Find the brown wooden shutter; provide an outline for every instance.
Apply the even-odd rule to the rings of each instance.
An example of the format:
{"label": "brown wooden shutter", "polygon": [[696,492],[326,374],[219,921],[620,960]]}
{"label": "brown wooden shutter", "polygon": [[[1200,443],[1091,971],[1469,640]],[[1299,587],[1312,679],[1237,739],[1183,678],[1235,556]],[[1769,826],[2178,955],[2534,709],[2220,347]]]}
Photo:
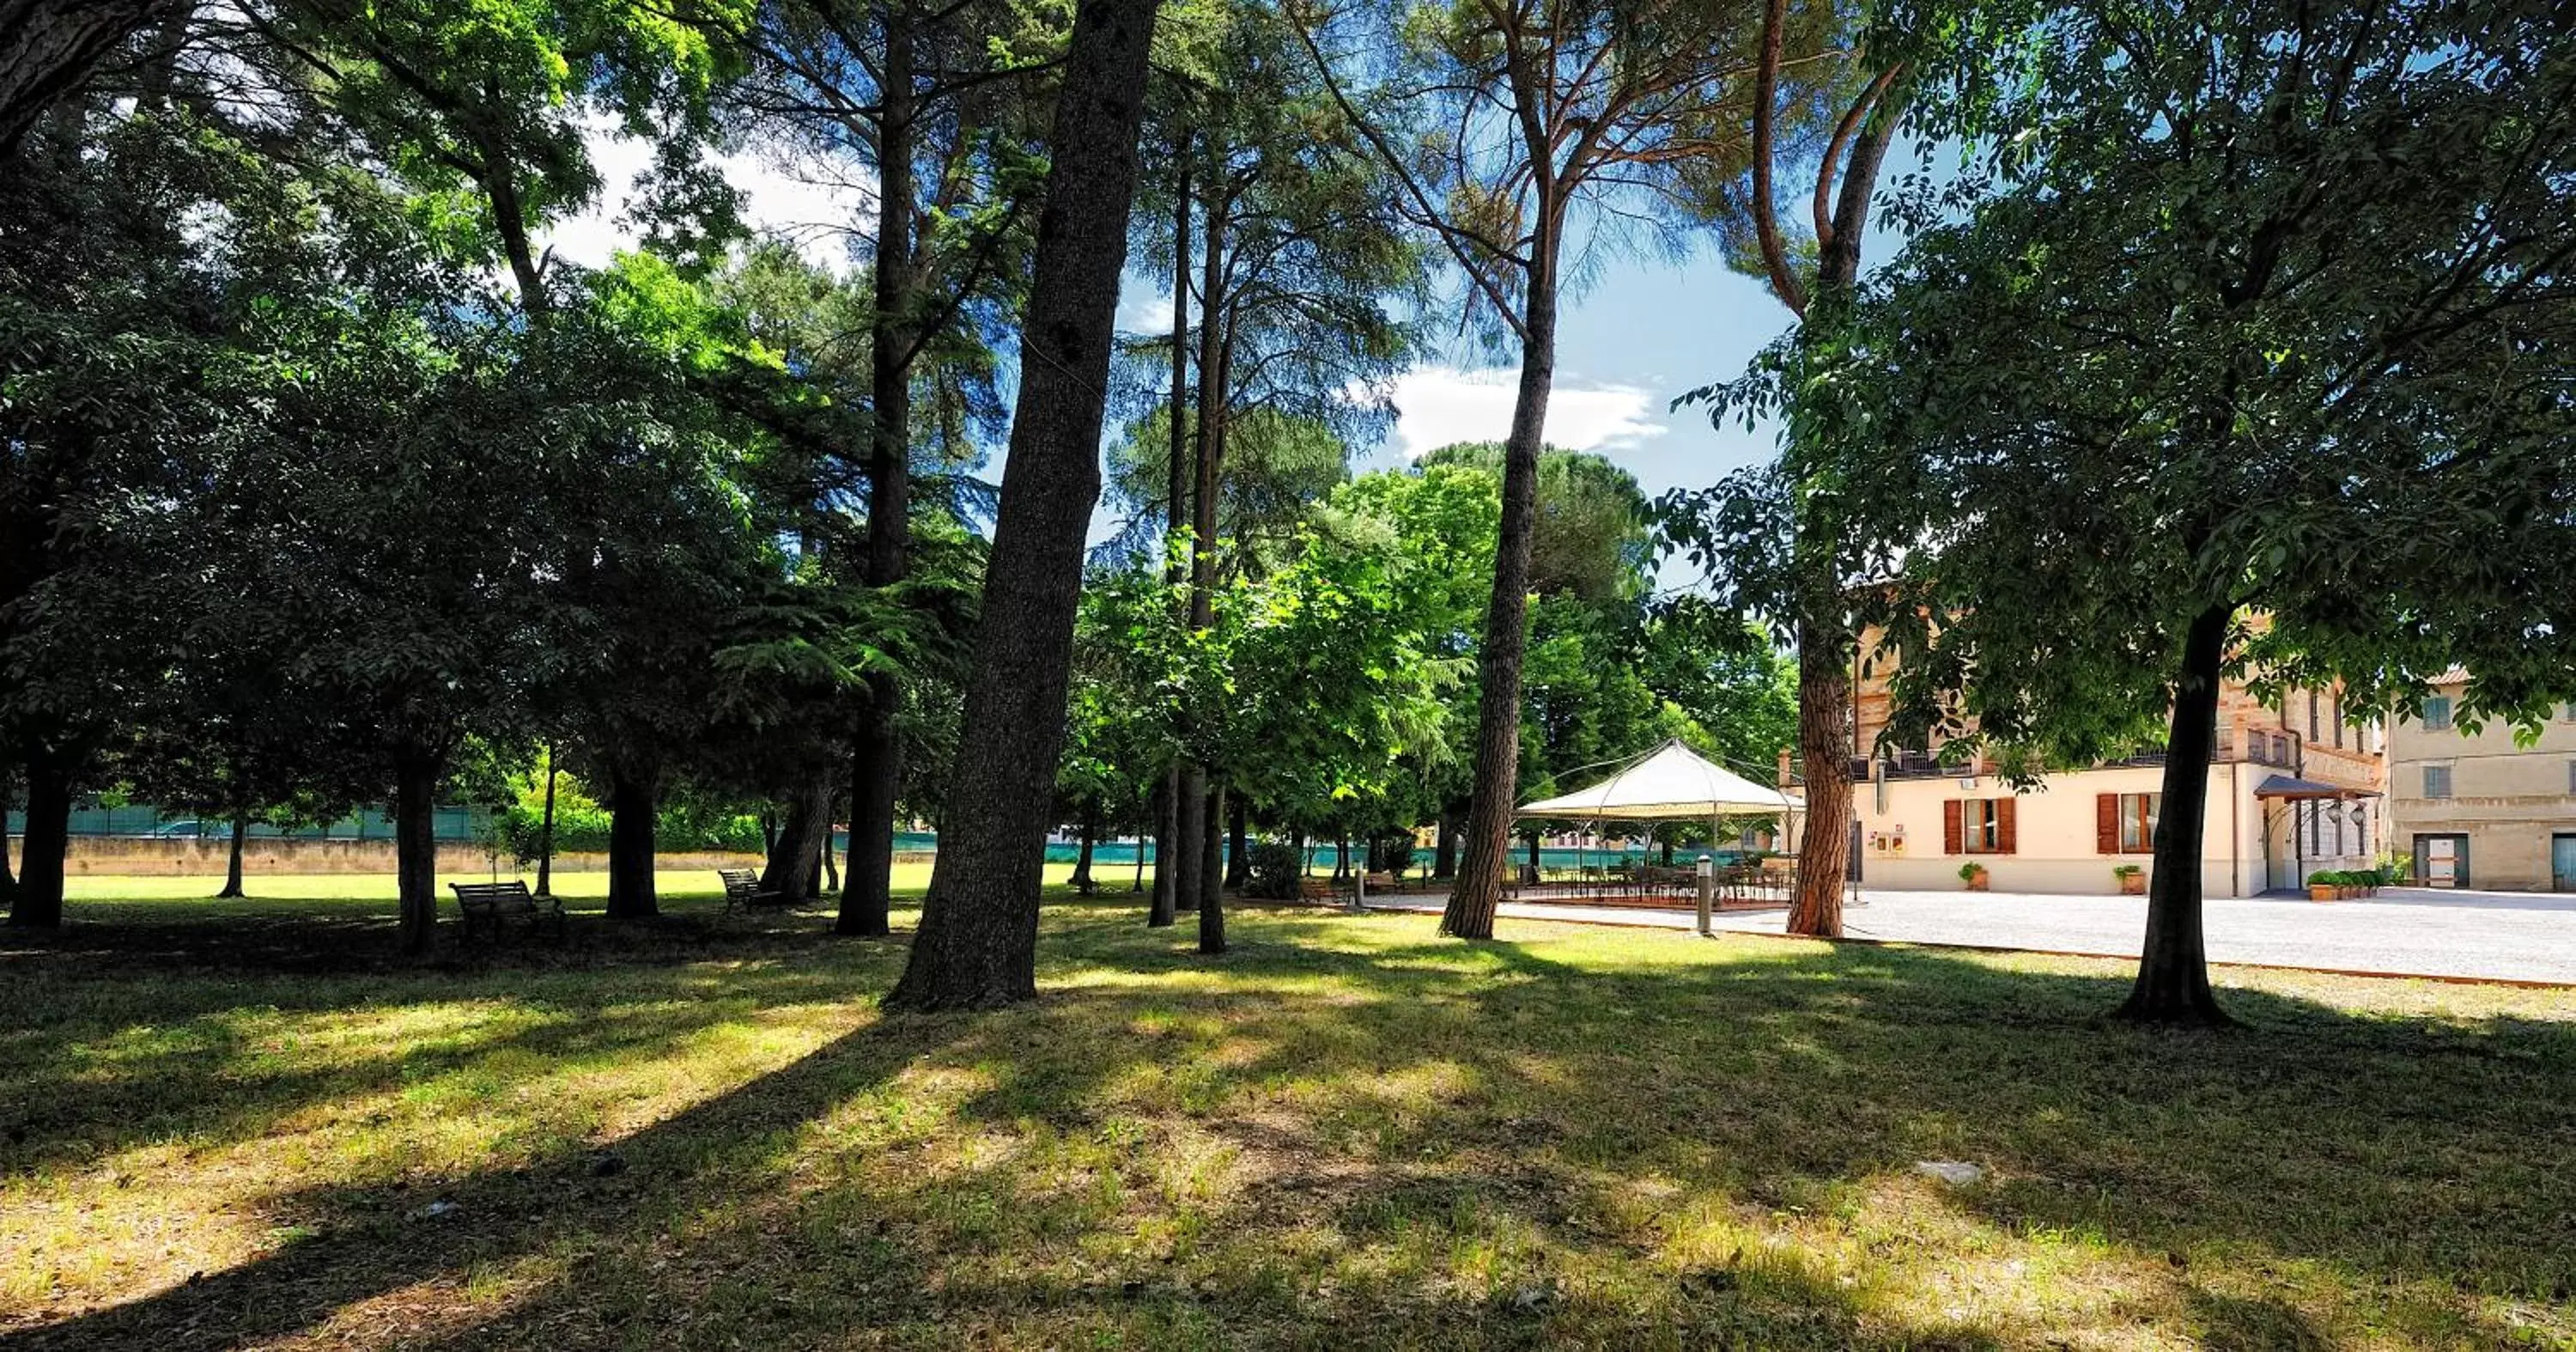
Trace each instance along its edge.
{"label": "brown wooden shutter", "polygon": [[1993,806],[1997,816],[1996,836],[1998,854],[2016,854],[2016,816],[2017,798],[2008,796],[1995,801]]}
{"label": "brown wooden shutter", "polygon": [[1955,855],[1963,853],[1963,801],[1955,798],[1944,802],[1944,854]]}
{"label": "brown wooden shutter", "polygon": [[2107,855],[2120,853],[2119,794],[2097,794],[2097,853]]}

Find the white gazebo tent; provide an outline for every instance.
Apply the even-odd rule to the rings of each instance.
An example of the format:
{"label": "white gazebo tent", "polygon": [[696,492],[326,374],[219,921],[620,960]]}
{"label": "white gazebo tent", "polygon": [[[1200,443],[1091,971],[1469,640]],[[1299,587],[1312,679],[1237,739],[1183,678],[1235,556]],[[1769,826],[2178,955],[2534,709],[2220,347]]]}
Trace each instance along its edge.
{"label": "white gazebo tent", "polygon": [[1676,738],[1603,780],[1584,789],[1523,805],[1515,814],[1520,817],[1596,821],[1656,821],[1709,820],[1713,834],[1725,816],[1781,816],[1784,824],[1798,804],[1776,788],[1762,786],[1698,755]]}

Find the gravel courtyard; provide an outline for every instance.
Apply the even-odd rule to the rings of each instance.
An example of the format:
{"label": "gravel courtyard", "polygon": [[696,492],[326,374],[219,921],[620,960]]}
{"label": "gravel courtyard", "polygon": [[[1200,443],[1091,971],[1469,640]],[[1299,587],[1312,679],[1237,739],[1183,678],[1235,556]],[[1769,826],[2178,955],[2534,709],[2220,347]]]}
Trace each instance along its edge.
{"label": "gravel courtyard", "polygon": [[[2391,889],[2372,899],[2326,903],[2284,899],[2209,899],[2205,904],[2209,955],[2214,962],[2290,966],[2354,972],[2576,983],[2576,895],[2461,892]],[[1960,946],[2135,957],[2144,932],[2144,897],[1863,890],[1864,905],[1847,912],[1847,932],[1855,938]],[[1695,921],[1689,912],[1507,902],[1503,916],[1690,928]],[[1725,931],[1780,933],[1786,913],[1774,910],[1721,915],[1716,924]],[[1373,906],[1436,911],[1443,904],[1436,898],[1389,898]]]}

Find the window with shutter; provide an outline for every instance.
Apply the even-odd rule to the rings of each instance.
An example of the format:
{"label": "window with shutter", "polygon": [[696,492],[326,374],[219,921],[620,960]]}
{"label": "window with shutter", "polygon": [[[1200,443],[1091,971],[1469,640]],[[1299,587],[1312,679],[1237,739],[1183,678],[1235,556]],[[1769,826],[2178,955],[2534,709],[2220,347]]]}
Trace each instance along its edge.
{"label": "window with shutter", "polygon": [[2118,853],[2120,845],[2120,794],[2097,794],[2097,854],[2109,855]]}
{"label": "window with shutter", "polygon": [[1995,845],[1996,852],[2004,854],[2017,854],[2016,818],[2017,814],[2017,798],[2006,797],[1995,801],[1996,818]]}
{"label": "window with shutter", "polygon": [[1944,802],[1944,854],[1956,855],[1963,853],[1963,824],[1964,802],[1958,799],[1951,799]]}

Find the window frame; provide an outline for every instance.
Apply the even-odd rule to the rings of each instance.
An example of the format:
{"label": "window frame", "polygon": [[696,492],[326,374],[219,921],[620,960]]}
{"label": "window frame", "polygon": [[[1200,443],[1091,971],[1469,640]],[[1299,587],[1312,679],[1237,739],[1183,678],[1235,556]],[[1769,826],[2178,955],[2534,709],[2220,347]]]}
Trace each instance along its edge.
{"label": "window frame", "polygon": [[2153,852],[2154,829],[2160,818],[2160,792],[2116,794],[2115,812],[2118,823],[2117,851],[2122,854],[2149,854]]}
{"label": "window frame", "polygon": [[1999,799],[1989,798],[1962,798],[1960,843],[1962,855],[2001,855]]}
{"label": "window frame", "polygon": [[[2454,703],[2448,695],[2427,695],[2419,707],[2419,720],[2427,731],[2450,731],[2454,725]],[[2437,705],[2439,710],[2438,721],[2435,715]]]}
{"label": "window frame", "polygon": [[[2453,774],[2453,766],[2447,763],[2429,763],[2422,766],[2421,797],[2433,801],[2449,801],[2455,797],[2456,789]],[[2442,792],[2434,792],[2434,776],[2439,773]]]}

